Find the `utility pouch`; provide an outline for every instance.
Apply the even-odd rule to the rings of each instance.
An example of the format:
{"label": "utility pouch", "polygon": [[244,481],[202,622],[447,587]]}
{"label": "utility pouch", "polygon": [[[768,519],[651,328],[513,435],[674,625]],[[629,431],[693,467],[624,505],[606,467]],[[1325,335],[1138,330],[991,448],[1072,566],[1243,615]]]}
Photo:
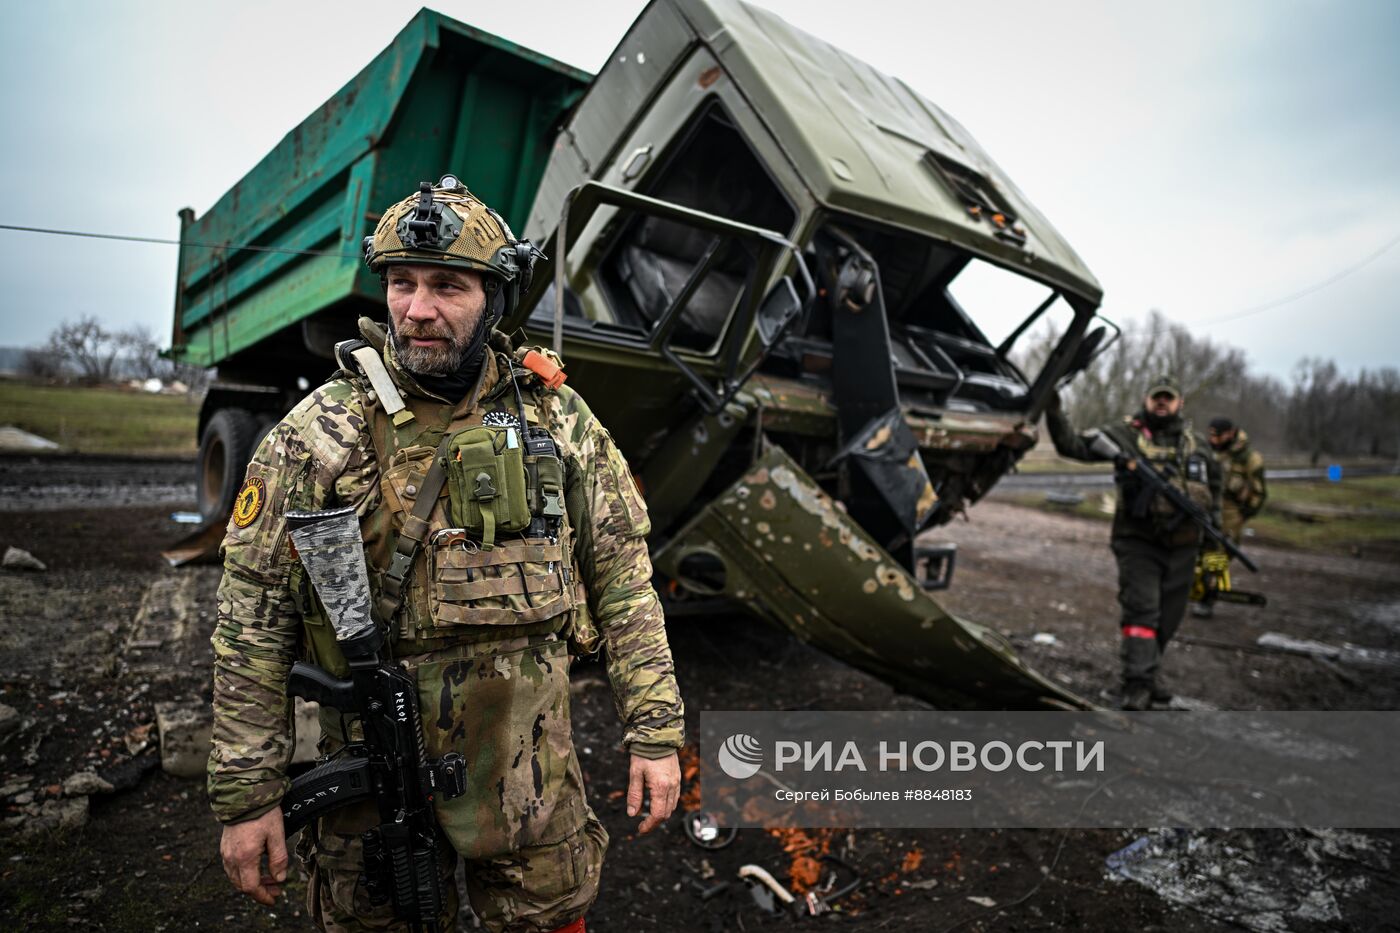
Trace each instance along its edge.
{"label": "utility pouch", "polygon": [[461,430],[450,439],[446,452],[451,521],[477,539],[483,550],[492,550],[499,534],[521,532],[529,527],[531,516],[526,487],[525,459],[519,431],[515,426],[482,425]]}

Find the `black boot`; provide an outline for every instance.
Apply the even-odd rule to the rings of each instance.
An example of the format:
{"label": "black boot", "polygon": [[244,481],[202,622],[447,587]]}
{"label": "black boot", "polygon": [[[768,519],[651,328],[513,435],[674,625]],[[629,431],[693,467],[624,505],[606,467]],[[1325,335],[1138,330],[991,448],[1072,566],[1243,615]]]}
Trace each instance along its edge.
{"label": "black boot", "polygon": [[1158,684],[1154,684],[1151,689],[1151,701],[1154,705],[1165,706],[1171,703],[1174,698],[1172,692],[1163,686]]}
{"label": "black boot", "polygon": [[1124,686],[1120,708],[1125,711],[1144,711],[1150,709],[1152,702],[1152,696],[1153,688],[1149,683],[1133,682]]}

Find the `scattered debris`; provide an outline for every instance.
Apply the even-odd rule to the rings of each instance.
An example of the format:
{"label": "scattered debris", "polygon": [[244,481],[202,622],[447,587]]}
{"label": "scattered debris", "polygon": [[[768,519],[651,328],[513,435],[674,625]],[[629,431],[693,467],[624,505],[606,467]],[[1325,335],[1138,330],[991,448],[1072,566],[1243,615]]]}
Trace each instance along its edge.
{"label": "scattered debris", "polygon": [[756,904],[768,913],[777,913],[781,907],[790,907],[796,903],[794,895],[780,884],[773,877],[766,869],[754,864],[747,864],[738,869],[738,876],[746,885]]}
{"label": "scattered debris", "polygon": [[1395,652],[1359,646],[1347,643],[1333,645],[1312,640],[1292,638],[1276,632],[1268,632],[1259,636],[1255,644],[1261,648],[1286,653],[1305,655],[1329,661],[1338,661],[1367,666],[1390,667],[1400,667],[1400,655]]}
{"label": "scattered debris", "polygon": [[685,814],[684,827],[687,838],[694,844],[702,848],[710,850],[722,849],[733,842],[738,832],[736,828],[721,826],[715,815],[706,811]]}
{"label": "scattered debris", "polygon": [[88,770],[78,772],[72,775],[63,782],[62,789],[65,796],[72,797],[111,793],[115,790],[114,785],[101,777],[94,771]]}
{"label": "scattered debris", "polygon": [[997,906],[997,901],[991,897],[981,896],[969,896],[965,899],[972,903],[985,908],[991,908]]}
{"label": "scattered debris", "polygon": [[1052,491],[1045,494],[1045,502],[1050,505],[1060,506],[1070,508],[1076,507],[1084,502],[1084,496],[1074,493]]}
{"label": "scattered debris", "polygon": [[85,825],[89,818],[89,798],[85,796],[68,799],[47,800],[39,804],[29,804],[17,815],[4,820],[3,827],[17,832],[21,837],[50,832],[75,829]]}
{"label": "scattered debris", "polygon": [[23,722],[22,718],[16,709],[6,704],[0,703],[0,739],[19,730]]}
{"label": "scattered debris", "polygon": [[26,550],[13,546],[8,546],[0,563],[6,569],[22,571],[45,571],[47,568],[45,564]]}
{"label": "scattered debris", "polygon": [[138,755],[150,745],[150,735],[155,723],[146,723],[129,730],[123,737],[123,742],[128,754],[134,757]]}
{"label": "scattered debris", "polygon": [[1033,644],[1051,646],[1057,644],[1058,640],[1054,634],[1050,633],[1038,632],[1033,635],[1032,640]]}
{"label": "scattered debris", "polygon": [[8,798],[25,791],[33,780],[33,775],[21,774],[19,775],[14,775],[9,782],[0,787],[0,798]]}
{"label": "scattered debris", "polygon": [[11,425],[0,426],[0,450],[7,451],[27,451],[48,450],[52,451],[61,449],[60,445],[50,440],[23,430]]}
{"label": "scattered debris", "polygon": [[1260,933],[1286,933],[1301,921],[1333,926],[1343,919],[1338,900],[1367,886],[1370,873],[1386,873],[1390,870],[1389,845],[1384,839],[1344,830],[1312,829],[1289,831],[1281,842],[1275,834],[1264,836],[1243,831],[1196,833],[1175,829],[1158,829],[1107,857],[1106,864],[1113,876],[1129,879],[1146,887],[1170,902],[1193,908],[1206,916]]}

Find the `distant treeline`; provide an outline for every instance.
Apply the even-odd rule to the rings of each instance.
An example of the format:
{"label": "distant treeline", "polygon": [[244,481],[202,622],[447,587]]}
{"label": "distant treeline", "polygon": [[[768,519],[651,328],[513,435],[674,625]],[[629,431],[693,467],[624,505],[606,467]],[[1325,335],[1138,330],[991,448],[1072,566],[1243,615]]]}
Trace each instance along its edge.
{"label": "distant treeline", "polygon": [[[1243,350],[1196,336],[1154,310],[1146,320],[1125,326],[1123,337],[1102,354],[1061,393],[1072,422],[1086,428],[1130,415],[1140,409],[1146,380],[1167,372],[1180,379],[1186,399],[1186,414],[1202,432],[1211,418],[1224,415],[1246,430],[1258,448],[1270,453],[1303,453],[1314,462],[1331,457],[1367,457],[1400,458],[1400,370],[1392,366],[1343,375],[1334,362],[1321,358],[1303,358],[1296,366],[1290,383],[1250,372]],[[1027,373],[1036,370],[1060,335],[1052,330],[1041,330],[1021,358]]]}
{"label": "distant treeline", "polygon": [[130,379],[158,379],[166,383],[179,381],[193,391],[200,391],[208,382],[208,371],[162,358],[160,345],[145,327],[136,326],[120,331],[107,330],[96,317],[89,315],[57,325],[43,346],[25,350],[17,372],[27,378],[53,382],[98,385]]}

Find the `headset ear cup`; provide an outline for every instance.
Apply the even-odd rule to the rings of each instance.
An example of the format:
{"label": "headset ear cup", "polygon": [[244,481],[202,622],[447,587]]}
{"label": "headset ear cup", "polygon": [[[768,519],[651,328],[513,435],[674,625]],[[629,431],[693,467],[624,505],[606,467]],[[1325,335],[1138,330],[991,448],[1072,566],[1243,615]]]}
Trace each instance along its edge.
{"label": "headset ear cup", "polygon": [[514,244],[516,255],[516,261],[518,269],[517,278],[517,297],[528,290],[531,282],[535,257],[535,251],[532,245],[527,241],[518,241]]}

